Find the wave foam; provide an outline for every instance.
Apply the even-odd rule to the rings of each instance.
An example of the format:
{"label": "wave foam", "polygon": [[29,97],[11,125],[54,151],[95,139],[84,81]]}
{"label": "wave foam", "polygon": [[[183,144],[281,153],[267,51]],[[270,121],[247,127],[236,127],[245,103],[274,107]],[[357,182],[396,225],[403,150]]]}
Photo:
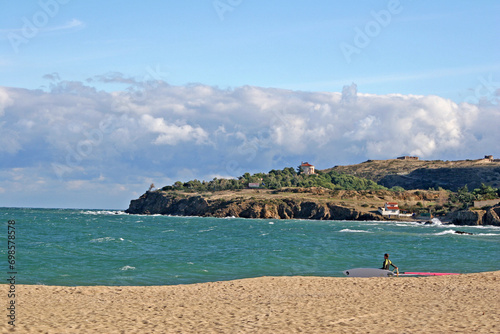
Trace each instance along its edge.
{"label": "wave foam", "polygon": [[[115,241],[118,239],[111,237],[101,237],[103,238],[98,238],[90,240],[91,243],[99,243],[106,242]],[[124,239],[122,238],[118,238],[119,241],[124,241]]]}
{"label": "wave foam", "polygon": [[357,230],[347,229],[343,229],[338,232],[356,233],[374,233],[369,231],[363,230]]}
{"label": "wave foam", "polygon": [[456,230],[447,230],[440,232],[432,234],[433,235],[437,235],[435,236],[440,235],[455,234],[456,234],[455,231]]}
{"label": "wave foam", "polygon": [[114,211],[102,210],[96,211],[86,210],[88,211],[84,211],[80,212],[83,214],[94,215],[129,215],[123,211]]}
{"label": "wave foam", "polygon": [[126,265],[126,266],[123,267],[119,270],[125,271],[129,270],[133,270],[137,269],[135,267]]}

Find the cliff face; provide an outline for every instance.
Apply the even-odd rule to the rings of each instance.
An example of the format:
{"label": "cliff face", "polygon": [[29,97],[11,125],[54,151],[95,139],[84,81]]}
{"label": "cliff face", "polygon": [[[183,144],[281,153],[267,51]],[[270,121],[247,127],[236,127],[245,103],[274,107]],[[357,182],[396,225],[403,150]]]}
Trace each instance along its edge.
{"label": "cliff face", "polygon": [[189,216],[233,217],[252,218],[299,219],[334,220],[384,220],[380,215],[363,212],[359,212],[351,208],[340,206],[333,203],[323,203],[315,201],[307,201],[295,199],[285,199],[277,201],[247,200],[210,200],[198,195],[187,197],[176,197],[175,195],[160,191],[147,192],[138,199],[132,200],[129,207],[126,212],[132,214],[159,214]]}
{"label": "cliff face", "polygon": [[178,198],[167,193],[159,191],[147,192],[138,199],[132,200],[128,208],[125,212],[133,214],[155,214],[170,215],[193,216],[204,216],[207,211],[208,211],[209,207],[207,200],[200,196],[194,196],[187,198]]}
{"label": "cliff face", "polygon": [[450,213],[448,217],[453,224],[458,225],[491,225],[500,226],[500,205],[498,205],[485,210],[461,210]]}

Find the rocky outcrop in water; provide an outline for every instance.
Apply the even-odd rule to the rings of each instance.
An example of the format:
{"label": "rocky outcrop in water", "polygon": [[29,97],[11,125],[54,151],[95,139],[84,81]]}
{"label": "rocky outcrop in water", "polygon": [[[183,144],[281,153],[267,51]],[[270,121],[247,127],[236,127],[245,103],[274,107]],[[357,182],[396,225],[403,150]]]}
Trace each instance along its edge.
{"label": "rocky outcrop in water", "polygon": [[322,203],[318,201],[291,199],[267,200],[260,199],[250,200],[246,199],[240,200],[236,199],[226,200],[219,199],[211,200],[199,195],[183,196],[161,191],[147,192],[138,199],[132,200],[126,212],[132,214],[154,214],[188,216],[234,217],[251,218],[302,219],[331,220],[383,220],[382,216],[367,212],[359,212],[352,208],[346,207],[333,203]]}

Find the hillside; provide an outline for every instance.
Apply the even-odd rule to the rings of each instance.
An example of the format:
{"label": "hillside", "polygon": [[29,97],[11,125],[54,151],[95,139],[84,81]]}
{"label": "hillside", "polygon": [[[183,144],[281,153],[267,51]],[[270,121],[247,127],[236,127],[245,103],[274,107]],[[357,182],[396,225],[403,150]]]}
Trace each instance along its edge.
{"label": "hillside", "polygon": [[336,166],[332,168],[324,170],[324,172],[334,171],[374,181],[383,186],[389,188],[399,186],[405,189],[423,189],[436,188],[440,187],[449,190],[456,191],[463,186],[467,185],[469,189],[474,189],[480,187],[482,183],[495,188],[500,188],[500,160],[489,160],[485,159],[473,160],[446,161],[436,160],[407,160],[391,159],[389,160],[369,160],[359,164],[344,166]]}

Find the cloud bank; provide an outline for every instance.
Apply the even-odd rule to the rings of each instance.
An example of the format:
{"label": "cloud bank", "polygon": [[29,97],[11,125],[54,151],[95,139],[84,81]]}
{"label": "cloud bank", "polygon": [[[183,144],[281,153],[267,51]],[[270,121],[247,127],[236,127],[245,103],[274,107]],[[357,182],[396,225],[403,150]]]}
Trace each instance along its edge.
{"label": "cloud bank", "polygon": [[[478,158],[486,154],[500,155],[500,109],[496,103],[461,104],[436,96],[398,95],[375,95],[359,93],[355,84],[344,87],[342,92],[306,92],[248,86],[226,89],[197,84],[176,87],[160,81],[140,83],[116,73],[98,79],[131,84],[127,90],[113,92],[100,91],[82,82],[56,81],[47,91],[0,87],[0,140],[1,174],[0,195],[22,201],[23,196],[52,193],[54,202],[60,196],[62,201],[72,197],[64,196],[65,192],[85,196],[100,201],[110,196],[128,200],[145,190],[152,181],[158,186],[192,178],[235,177],[247,172],[254,172],[299,165],[301,161],[309,161],[321,169],[340,164],[358,163],[370,159],[385,159],[403,155],[417,155],[424,159],[455,159]],[[55,81],[58,74],[51,74]]]}

